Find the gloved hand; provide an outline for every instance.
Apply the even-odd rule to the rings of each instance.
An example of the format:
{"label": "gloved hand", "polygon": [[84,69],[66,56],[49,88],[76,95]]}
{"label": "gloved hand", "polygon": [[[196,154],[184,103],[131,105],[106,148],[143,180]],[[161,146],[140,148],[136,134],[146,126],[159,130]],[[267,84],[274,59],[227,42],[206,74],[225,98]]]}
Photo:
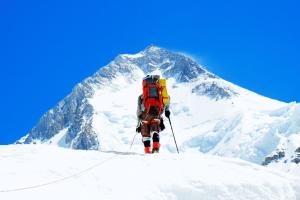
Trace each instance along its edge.
{"label": "gloved hand", "polygon": [[160,125],[159,123],[160,129],[160,131],[162,131],[166,128],[165,127],[162,117],[160,120]]}
{"label": "gloved hand", "polygon": [[136,128],[136,132],[140,133],[141,131],[141,127],[139,126],[137,127]]}
{"label": "gloved hand", "polygon": [[170,113],[171,114],[169,110],[165,110],[165,115],[168,119],[170,117]]}

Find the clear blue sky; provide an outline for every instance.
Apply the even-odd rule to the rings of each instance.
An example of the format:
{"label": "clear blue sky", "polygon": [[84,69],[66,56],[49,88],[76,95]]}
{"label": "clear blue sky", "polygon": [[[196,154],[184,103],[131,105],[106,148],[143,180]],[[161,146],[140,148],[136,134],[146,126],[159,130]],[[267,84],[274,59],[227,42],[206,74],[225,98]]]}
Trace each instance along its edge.
{"label": "clear blue sky", "polygon": [[114,0],[106,1],[97,0],[93,1],[60,1],[52,0],[34,1],[0,0],[0,91],[1,95],[0,102],[1,107],[0,124],[0,144],[11,143],[28,132],[38,121],[42,114],[52,107],[69,93],[74,85],[93,73],[100,67],[106,64],[118,54],[123,53],[134,53],[143,49],[150,44],[154,44],[174,50],[186,52],[197,57],[200,63],[216,74],[232,82],[266,96],[288,102],[293,101],[300,101],[299,87],[300,83],[299,75],[300,69],[300,5],[299,1],[239,1],[200,1],[178,1],[174,0],[146,1],[118,1]]}

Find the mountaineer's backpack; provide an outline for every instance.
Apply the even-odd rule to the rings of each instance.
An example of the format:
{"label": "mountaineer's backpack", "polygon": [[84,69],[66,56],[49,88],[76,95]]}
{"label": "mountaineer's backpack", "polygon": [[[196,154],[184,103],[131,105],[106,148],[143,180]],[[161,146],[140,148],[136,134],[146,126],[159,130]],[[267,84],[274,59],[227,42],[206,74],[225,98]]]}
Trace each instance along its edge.
{"label": "mountaineer's backpack", "polygon": [[159,116],[163,110],[164,106],[170,105],[169,104],[169,97],[167,91],[166,84],[166,80],[164,79],[160,79],[160,75],[147,75],[143,80],[143,103],[144,101],[145,110],[148,115],[155,116]]}

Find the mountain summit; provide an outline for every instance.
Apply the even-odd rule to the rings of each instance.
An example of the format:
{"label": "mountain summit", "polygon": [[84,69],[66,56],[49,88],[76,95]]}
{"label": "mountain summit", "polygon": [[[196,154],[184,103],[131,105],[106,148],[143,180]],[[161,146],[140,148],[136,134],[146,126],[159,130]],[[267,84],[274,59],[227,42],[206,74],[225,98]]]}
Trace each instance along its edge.
{"label": "mountain summit", "polygon": [[165,78],[175,78],[179,82],[187,82],[200,76],[201,75],[212,75],[192,59],[180,54],[172,52],[166,49],[155,46],[149,46],[143,51],[139,53],[134,55],[130,55],[126,54],[120,56],[121,60],[123,58],[125,62],[128,61],[137,66],[146,74],[151,73],[157,70],[160,70]]}
{"label": "mountain summit", "polygon": [[[296,162],[298,157],[297,149],[300,145],[300,106],[296,103],[284,103],[261,96],[224,80],[208,71],[192,59],[184,55],[177,53],[153,45],[134,55],[126,54],[119,55],[107,65],[101,68],[93,75],[75,86],[70,94],[42,116],[39,122],[27,135],[20,139],[17,143],[41,143],[61,146],[66,148],[109,151],[126,151],[135,133],[136,119],[135,113],[138,94],[142,93],[141,82],[143,77],[147,74],[158,74],[167,79],[169,93],[171,97],[171,106],[172,118],[181,152],[192,151],[230,157],[237,157],[251,162],[268,164],[274,162]],[[169,126],[165,131],[161,133],[162,151],[175,151]],[[142,143],[137,139],[133,145],[134,150],[142,152]]]}

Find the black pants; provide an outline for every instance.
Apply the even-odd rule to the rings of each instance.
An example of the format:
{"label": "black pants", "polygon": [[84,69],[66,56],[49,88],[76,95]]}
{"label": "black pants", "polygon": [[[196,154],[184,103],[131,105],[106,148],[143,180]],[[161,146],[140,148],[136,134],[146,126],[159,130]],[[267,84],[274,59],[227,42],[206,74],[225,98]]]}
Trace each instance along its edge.
{"label": "black pants", "polygon": [[153,142],[159,142],[159,136],[160,128],[159,123],[150,123],[148,124],[144,123],[141,125],[141,129],[142,139],[145,147],[150,147],[151,145],[151,135],[152,133],[152,138]]}

